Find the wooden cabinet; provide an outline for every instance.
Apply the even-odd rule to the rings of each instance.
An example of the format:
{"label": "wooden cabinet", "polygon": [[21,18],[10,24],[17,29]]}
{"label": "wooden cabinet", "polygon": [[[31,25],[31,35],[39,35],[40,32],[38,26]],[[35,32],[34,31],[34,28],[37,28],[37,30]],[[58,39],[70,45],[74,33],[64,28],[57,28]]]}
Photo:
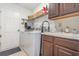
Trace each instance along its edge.
{"label": "wooden cabinet", "polygon": [[75,3],[60,3],[60,15],[63,15],[71,13],[75,11]]}
{"label": "wooden cabinet", "polygon": [[57,45],[55,45],[54,50],[54,55],[57,56],[75,56],[79,55],[79,52],[75,51],[65,47]]}
{"label": "wooden cabinet", "polygon": [[42,35],[42,47],[41,51],[42,49],[41,54],[43,56],[79,56],[79,40],[70,39],[58,37],[45,35]]}
{"label": "wooden cabinet", "polygon": [[64,15],[76,12],[79,12],[79,3],[60,3],[60,15]]}
{"label": "wooden cabinet", "polygon": [[79,55],[79,41],[77,40],[75,40],[71,39],[73,40],[69,39],[56,37],[54,43],[55,41],[54,46],[55,44],[54,49],[54,55],[57,56],[75,56]]}
{"label": "wooden cabinet", "polygon": [[49,19],[50,19],[54,17],[60,16],[59,15],[59,4],[57,3],[50,3],[49,6],[48,14],[49,16],[48,15]]}
{"label": "wooden cabinet", "polygon": [[42,34],[42,39],[43,41],[52,42],[50,43],[54,42],[53,38],[51,37],[53,36],[43,35]]}
{"label": "wooden cabinet", "polygon": [[75,51],[79,51],[79,40],[70,39],[58,37],[55,37],[54,44],[57,45],[65,47]]}
{"label": "wooden cabinet", "polygon": [[[58,3],[60,4],[54,3],[50,3],[49,6],[49,10],[48,15],[49,19],[53,19],[59,17],[60,18],[62,16],[66,17],[64,16],[66,15],[67,17],[70,16],[69,14],[71,14],[76,13],[77,14],[76,12],[79,12],[79,3]],[[67,16],[67,15],[68,15],[69,16]],[[73,15],[71,15],[71,16],[72,16]],[[74,14],[74,15],[75,15],[75,14]]]}
{"label": "wooden cabinet", "polygon": [[79,12],[79,3],[75,3],[75,12]]}
{"label": "wooden cabinet", "polygon": [[52,43],[45,41],[43,41],[43,56],[52,56],[53,54],[53,48],[51,47],[53,47]]}
{"label": "wooden cabinet", "polygon": [[44,56],[53,56],[54,52],[53,49],[54,51],[54,46],[53,48],[54,44],[53,46],[54,43],[53,38],[51,36],[43,35],[42,36],[42,44],[41,55]]}

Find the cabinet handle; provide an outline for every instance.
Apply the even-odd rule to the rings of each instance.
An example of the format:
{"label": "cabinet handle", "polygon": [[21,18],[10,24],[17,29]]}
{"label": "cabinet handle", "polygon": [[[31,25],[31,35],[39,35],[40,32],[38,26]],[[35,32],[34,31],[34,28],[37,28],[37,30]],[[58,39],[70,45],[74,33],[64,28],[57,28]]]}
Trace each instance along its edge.
{"label": "cabinet handle", "polygon": [[2,36],[3,35],[0,35],[0,39]]}
{"label": "cabinet handle", "polygon": [[1,41],[0,43],[0,48],[1,46]]}

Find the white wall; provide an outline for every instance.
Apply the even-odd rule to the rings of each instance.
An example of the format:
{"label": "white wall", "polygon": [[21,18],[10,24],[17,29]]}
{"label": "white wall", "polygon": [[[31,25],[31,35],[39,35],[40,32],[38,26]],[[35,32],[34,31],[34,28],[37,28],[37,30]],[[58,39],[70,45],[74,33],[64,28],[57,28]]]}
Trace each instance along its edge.
{"label": "white wall", "polygon": [[35,21],[34,19],[34,28],[38,28],[41,27],[43,21],[47,20],[48,22],[49,20],[50,26],[50,30],[51,32],[55,32],[56,31],[55,26],[55,22],[48,19],[48,15],[41,17],[36,19]]}
{"label": "white wall", "polygon": [[1,22],[0,26],[1,24],[1,29],[0,29],[2,37],[1,40],[1,51],[7,50],[15,47],[19,46],[19,32],[17,31],[18,29],[23,30],[24,30],[22,25],[21,24],[22,21],[21,18],[27,18],[27,16],[31,14],[31,10],[30,12],[29,10],[22,7],[16,4],[3,3],[2,5],[0,2],[0,8],[1,14],[0,12],[1,15],[0,24]]}

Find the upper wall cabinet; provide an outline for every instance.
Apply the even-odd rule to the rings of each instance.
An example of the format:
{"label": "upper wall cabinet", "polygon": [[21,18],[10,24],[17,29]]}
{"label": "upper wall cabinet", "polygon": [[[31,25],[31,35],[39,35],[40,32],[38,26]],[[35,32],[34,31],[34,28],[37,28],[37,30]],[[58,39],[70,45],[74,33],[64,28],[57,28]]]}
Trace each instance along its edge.
{"label": "upper wall cabinet", "polygon": [[[69,14],[73,14],[73,13],[79,12],[79,3],[58,3],[60,4],[56,3],[50,3],[49,6],[49,13],[48,11],[49,15],[48,13],[49,19],[58,18],[62,18],[59,16],[64,16],[65,18],[65,15],[69,15],[70,16]],[[77,14],[78,14],[79,13],[77,13]]]}
{"label": "upper wall cabinet", "polygon": [[60,6],[60,15],[63,15],[71,13],[75,11],[75,4],[73,3],[69,4],[71,3],[61,3]]}
{"label": "upper wall cabinet", "polygon": [[78,11],[79,13],[79,3],[75,3],[75,11]]}
{"label": "upper wall cabinet", "polygon": [[49,5],[48,16],[49,14],[48,18],[51,19],[51,18],[59,16],[59,11],[58,13],[59,9],[58,10],[59,6],[58,3],[50,3]]}
{"label": "upper wall cabinet", "polygon": [[77,3],[60,3],[60,15],[63,15],[73,13],[79,11],[79,4]]}

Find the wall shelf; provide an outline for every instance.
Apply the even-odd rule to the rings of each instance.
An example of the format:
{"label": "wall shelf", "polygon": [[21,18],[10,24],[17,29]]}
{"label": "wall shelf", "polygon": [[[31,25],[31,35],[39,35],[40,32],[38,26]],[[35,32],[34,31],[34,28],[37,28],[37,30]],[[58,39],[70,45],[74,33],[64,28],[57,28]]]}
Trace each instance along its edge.
{"label": "wall shelf", "polygon": [[38,18],[48,14],[49,13],[43,13],[43,11],[41,10],[37,12],[29,16],[28,15],[28,20],[34,20]]}

